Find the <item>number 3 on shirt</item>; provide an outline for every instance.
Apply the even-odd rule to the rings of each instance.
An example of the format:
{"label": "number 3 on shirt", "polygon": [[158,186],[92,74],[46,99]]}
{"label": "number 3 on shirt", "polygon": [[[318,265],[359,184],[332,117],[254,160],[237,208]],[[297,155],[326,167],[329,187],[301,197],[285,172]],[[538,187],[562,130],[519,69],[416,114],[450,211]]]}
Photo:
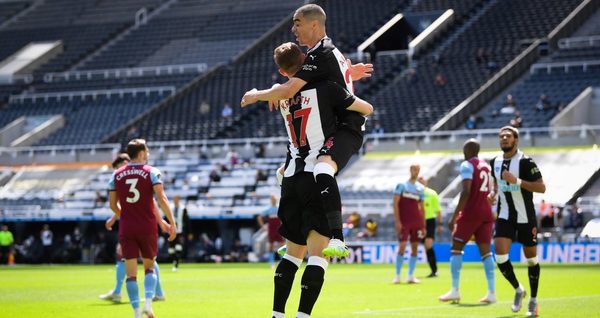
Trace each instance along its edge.
{"label": "number 3 on shirt", "polygon": [[[291,113],[286,116],[287,123],[290,133],[290,134],[294,147],[299,148],[306,145],[306,128],[308,121],[309,115],[311,111],[311,108],[303,108],[305,109],[300,109],[293,112],[293,117]],[[294,119],[298,119],[296,118],[301,118],[300,127],[300,139],[296,136],[296,132],[294,128]]]}
{"label": "number 3 on shirt", "polygon": [[136,184],[137,186],[138,179],[128,179],[124,182],[130,186],[129,191],[131,193],[133,193],[133,197],[127,197],[126,200],[129,203],[135,203],[139,200],[140,196],[140,192],[136,189]]}

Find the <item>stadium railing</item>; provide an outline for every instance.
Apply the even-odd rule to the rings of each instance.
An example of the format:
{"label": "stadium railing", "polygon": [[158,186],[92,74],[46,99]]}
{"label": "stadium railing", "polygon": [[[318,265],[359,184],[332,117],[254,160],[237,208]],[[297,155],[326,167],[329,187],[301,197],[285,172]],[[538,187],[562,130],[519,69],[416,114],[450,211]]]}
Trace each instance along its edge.
{"label": "stadium railing", "polygon": [[207,63],[198,63],[194,64],[188,64],[172,65],[156,66],[127,68],[122,68],[95,70],[72,71],[55,73],[48,73],[44,75],[44,81],[50,83],[57,79],[68,81],[69,80],[78,80],[81,78],[85,78],[89,79],[96,78],[108,79],[113,78],[121,78],[147,76],[154,76],[180,74],[197,73],[199,74],[205,72],[208,68]]}
{"label": "stadium railing", "polygon": [[[481,129],[475,130],[429,131],[394,133],[387,133],[380,135],[367,134],[364,141],[369,144],[368,151],[411,151],[434,150],[457,150],[465,139],[474,137],[482,140],[482,146],[492,148],[497,147],[497,139],[498,129]],[[42,163],[56,162],[56,154],[67,154],[71,156],[70,161],[110,161],[121,148],[120,144],[112,143],[110,144],[75,145],[22,147],[0,147],[0,164],[14,164],[18,162],[25,163],[31,162]],[[551,146],[555,147],[579,145],[581,146],[599,144],[600,125],[582,125],[566,127],[552,127],[520,128],[521,146]],[[288,138],[282,137],[218,139],[210,140],[190,140],[153,142],[149,140],[151,147],[161,152],[181,152],[195,148],[203,153],[208,153],[209,149],[217,153],[225,152],[230,149],[252,149],[264,143],[270,149],[278,147],[284,150]],[[221,151],[215,151],[214,147],[219,147]]]}
{"label": "stadium railing", "polygon": [[558,48],[562,49],[583,48],[600,46],[600,34],[595,36],[587,36],[579,37],[563,38],[558,41]]}
{"label": "stadium railing", "polygon": [[19,95],[13,95],[9,97],[9,102],[23,101],[27,99],[35,100],[38,99],[60,98],[65,97],[72,98],[77,96],[80,97],[90,96],[94,97],[102,95],[117,95],[122,96],[125,94],[130,94],[135,95],[140,94],[144,94],[148,95],[152,92],[158,92],[161,94],[166,91],[172,94],[176,91],[176,87],[172,86],[153,86],[149,87],[128,88],[116,89],[93,90],[81,91],[56,92],[38,93],[23,93]]}
{"label": "stadium railing", "polygon": [[587,60],[585,61],[579,61],[559,62],[539,63],[533,64],[530,68],[530,74],[535,74],[539,70],[545,69],[549,75],[553,69],[562,69],[567,74],[571,68],[576,67],[581,67],[585,73],[590,66],[596,66],[600,65],[600,60]]}

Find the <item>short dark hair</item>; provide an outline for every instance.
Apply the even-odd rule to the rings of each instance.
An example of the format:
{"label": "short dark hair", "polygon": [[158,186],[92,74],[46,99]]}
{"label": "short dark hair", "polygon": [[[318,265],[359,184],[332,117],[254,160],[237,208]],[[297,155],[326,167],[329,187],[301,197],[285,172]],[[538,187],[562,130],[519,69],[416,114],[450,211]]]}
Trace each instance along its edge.
{"label": "short dark hair", "polygon": [[119,153],[112,163],[112,167],[115,169],[120,166],[122,165],[122,163],[131,161],[131,160],[130,156],[126,153]]}
{"label": "short dark hair", "polygon": [[500,134],[503,131],[507,130],[511,132],[516,140],[517,139],[519,138],[519,130],[516,128],[512,126],[505,126],[500,129]]}
{"label": "short dark hair", "polygon": [[286,42],[277,47],[274,51],[274,59],[278,67],[290,75],[296,74],[300,68],[303,62],[303,52],[297,44],[290,42]]}
{"label": "short dark hair", "polygon": [[132,139],[128,144],[126,148],[127,153],[131,159],[135,159],[141,151],[144,151],[148,149],[146,143],[147,142],[143,139]]}
{"label": "short dark hair", "polygon": [[310,21],[314,21],[315,20],[320,21],[321,25],[325,26],[326,18],[326,14],[325,12],[319,5],[315,4],[308,4],[301,7],[296,10],[296,13],[301,13],[304,18]]}

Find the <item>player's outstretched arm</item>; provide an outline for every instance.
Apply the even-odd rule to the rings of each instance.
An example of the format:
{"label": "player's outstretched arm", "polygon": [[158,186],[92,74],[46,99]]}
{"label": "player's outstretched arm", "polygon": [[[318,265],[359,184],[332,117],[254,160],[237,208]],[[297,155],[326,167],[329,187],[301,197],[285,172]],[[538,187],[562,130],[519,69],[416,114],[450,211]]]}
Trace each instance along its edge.
{"label": "player's outstretched arm", "polygon": [[116,191],[110,191],[109,194],[109,205],[111,209],[115,214],[118,218],[119,216],[120,218],[121,210],[118,204],[118,195]]}
{"label": "player's outstretched arm", "polygon": [[[307,83],[302,79],[295,77],[291,77],[286,83],[279,85],[274,85],[271,89],[259,90],[254,89],[246,92],[242,98],[241,103],[241,107],[245,107],[251,104],[253,104],[259,101],[277,101],[290,98],[300,91],[300,89]],[[274,109],[270,102],[270,110]]]}
{"label": "player's outstretched arm", "polygon": [[169,221],[170,226],[171,226],[168,240],[173,241],[176,237],[176,228],[177,226],[174,219],[172,212],[170,208],[168,199],[164,191],[163,183],[159,183],[154,185],[153,186],[153,190],[156,195],[158,204],[165,215]]}
{"label": "player's outstretched arm", "polygon": [[362,63],[352,64],[351,60],[347,59],[346,61],[349,67],[351,76],[352,76],[353,81],[357,81],[363,78],[371,77],[372,76],[373,68],[373,64],[369,63],[366,64]]}
{"label": "player's outstretched arm", "polygon": [[359,113],[364,116],[368,116],[369,115],[373,112],[373,106],[369,103],[365,101],[360,98],[355,96],[355,100],[353,104],[347,108],[347,110],[354,111]]}

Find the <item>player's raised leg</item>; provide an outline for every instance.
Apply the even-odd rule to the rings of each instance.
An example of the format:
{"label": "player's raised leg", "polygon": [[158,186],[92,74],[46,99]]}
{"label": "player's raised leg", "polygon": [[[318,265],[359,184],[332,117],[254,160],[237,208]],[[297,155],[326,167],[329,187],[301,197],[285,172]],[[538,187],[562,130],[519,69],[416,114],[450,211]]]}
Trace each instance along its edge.
{"label": "player's raised leg", "polygon": [[318,298],[324,282],[324,276],[328,266],[328,262],[326,258],[324,258],[322,251],[328,243],[329,239],[313,230],[309,234],[307,239],[309,256],[308,263],[303,273],[301,285],[302,288],[300,301],[296,318],[303,318],[310,317],[313,308]]}
{"label": "player's raised leg", "polygon": [[286,251],[278,265],[275,271],[274,280],[274,293],[272,313],[272,318],[285,318],[285,307],[291,291],[295,275],[301,264],[306,253],[307,249],[305,245],[298,245],[288,240]]}
{"label": "player's raised leg", "polygon": [[[344,242],[343,231],[343,222],[341,212],[341,198],[337,182],[334,175],[337,171],[337,165],[329,155],[323,155],[318,158],[319,162],[315,166],[313,173],[318,187],[323,204],[324,209],[332,235],[331,240],[328,245],[323,251],[324,256],[329,257],[344,257],[348,256],[349,252]],[[333,142],[333,137],[330,137],[326,143],[330,141]]]}
{"label": "player's raised leg", "polygon": [[277,249],[277,254],[281,256],[282,257],[286,254],[287,250],[287,246],[285,244],[283,245]]}

